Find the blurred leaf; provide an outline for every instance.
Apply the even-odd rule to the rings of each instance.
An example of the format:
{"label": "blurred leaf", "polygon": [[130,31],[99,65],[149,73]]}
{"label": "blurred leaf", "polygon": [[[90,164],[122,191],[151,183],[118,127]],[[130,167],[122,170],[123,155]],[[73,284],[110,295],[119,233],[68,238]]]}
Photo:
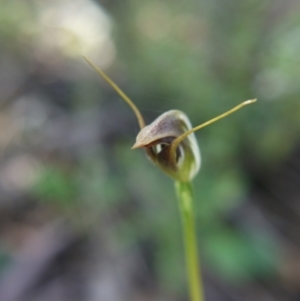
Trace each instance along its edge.
{"label": "blurred leaf", "polygon": [[5,252],[0,248],[0,275],[4,272],[7,266],[9,265],[11,261],[11,257]]}
{"label": "blurred leaf", "polygon": [[222,230],[211,233],[211,235],[207,235],[203,241],[205,256],[208,260],[210,265],[213,266],[217,273],[221,273],[225,278],[235,283],[247,281],[254,277],[263,278],[273,276],[279,257],[279,251],[275,243],[268,237],[266,237],[258,233],[252,233],[249,235],[245,235],[236,231],[229,229],[225,226],[222,226]]}
{"label": "blurred leaf", "polygon": [[72,173],[68,173],[61,169],[57,167],[53,166],[46,166],[43,170],[36,184],[32,189],[32,193],[42,201],[53,203],[62,207],[65,208],[69,207],[74,201],[76,197],[78,192],[78,188],[73,176]]}

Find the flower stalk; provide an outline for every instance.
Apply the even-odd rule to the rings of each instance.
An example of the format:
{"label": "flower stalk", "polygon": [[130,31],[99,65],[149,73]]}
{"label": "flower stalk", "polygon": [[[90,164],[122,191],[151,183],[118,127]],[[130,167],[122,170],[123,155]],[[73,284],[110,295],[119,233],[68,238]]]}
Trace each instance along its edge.
{"label": "flower stalk", "polygon": [[193,195],[192,186],[190,182],[185,183],[177,181],[175,183],[175,187],[179,203],[179,209],[180,211],[183,229],[183,236],[185,248],[186,266],[189,286],[190,300],[193,301],[204,301],[204,294],[202,281],[201,277],[199,260],[197,244],[196,228],[195,223],[193,204]]}

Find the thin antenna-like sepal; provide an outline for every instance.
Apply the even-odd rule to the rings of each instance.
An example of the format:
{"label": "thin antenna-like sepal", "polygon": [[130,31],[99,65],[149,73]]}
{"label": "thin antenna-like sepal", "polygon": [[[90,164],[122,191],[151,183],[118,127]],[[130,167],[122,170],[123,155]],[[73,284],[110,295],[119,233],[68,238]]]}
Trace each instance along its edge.
{"label": "thin antenna-like sepal", "polygon": [[176,152],[176,150],[179,145],[186,137],[192,133],[201,129],[225,117],[231,114],[245,106],[253,103],[257,101],[257,99],[251,99],[253,100],[248,100],[238,105],[226,112],[210,120],[191,129],[187,131],[183,134],[178,137],[171,143],[170,148],[170,153],[172,157],[171,159],[174,163],[175,162]]}
{"label": "thin antenna-like sepal", "polygon": [[143,118],[140,112],[136,106],[130,98],[113,82],[101,69],[94,64],[87,58],[84,55],[83,57],[90,66],[95,69],[100,76],[118,93],[121,97],[131,108],[134,112],[137,118],[139,125],[141,129],[145,127],[145,123]]}

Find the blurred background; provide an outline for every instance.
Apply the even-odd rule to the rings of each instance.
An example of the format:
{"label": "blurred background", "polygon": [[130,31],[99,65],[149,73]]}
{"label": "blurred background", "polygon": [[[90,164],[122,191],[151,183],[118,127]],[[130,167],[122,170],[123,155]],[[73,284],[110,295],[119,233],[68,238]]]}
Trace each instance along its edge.
{"label": "blurred background", "polygon": [[172,301],[188,301],[180,222],[173,182],[152,165],[141,150],[130,150],[139,129],[133,112],[81,57],[85,55],[102,68],[138,106],[148,123],[169,109],[178,109],[187,113],[193,125],[202,123],[247,99],[258,98],[258,102],[197,133],[202,155],[202,168],[194,181],[198,238],[207,301],[245,300],[282,301],[300,300],[300,26],[300,2],[296,0],[185,0],[50,0],[1,0],[0,5],[0,301],[103,301]]}

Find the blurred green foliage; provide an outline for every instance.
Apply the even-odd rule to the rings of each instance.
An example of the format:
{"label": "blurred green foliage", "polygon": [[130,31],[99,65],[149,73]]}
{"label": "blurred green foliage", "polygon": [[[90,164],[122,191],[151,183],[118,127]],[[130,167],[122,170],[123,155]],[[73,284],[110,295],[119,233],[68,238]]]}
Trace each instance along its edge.
{"label": "blurred green foliage", "polygon": [[35,195],[42,200],[49,202],[56,202],[61,205],[68,207],[73,204],[69,203],[78,195],[76,183],[75,182],[71,175],[64,174],[63,170],[59,168],[55,168],[54,166],[49,166],[44,169],[37,182],[32,192]]}

